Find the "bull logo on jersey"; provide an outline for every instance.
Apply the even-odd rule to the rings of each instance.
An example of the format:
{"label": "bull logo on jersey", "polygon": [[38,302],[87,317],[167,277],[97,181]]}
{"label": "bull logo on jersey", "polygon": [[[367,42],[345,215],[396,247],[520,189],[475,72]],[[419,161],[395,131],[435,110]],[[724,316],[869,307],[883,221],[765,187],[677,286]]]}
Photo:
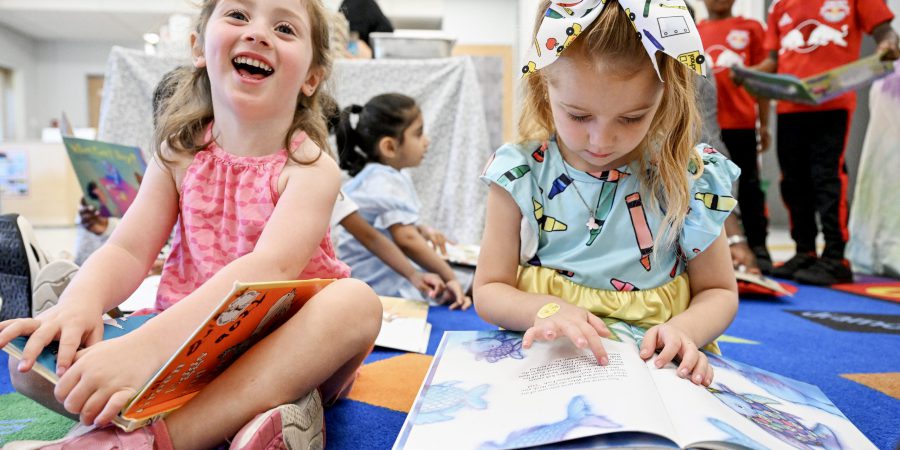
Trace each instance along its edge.
{"label": "bull logo on jersey", "polygon": [[731,48],[739,51],[744,49],[748,46],[750,39],[750,35],[749,31],[745,30],[733,30],[729,32],[726,38],[726,41]]}
{"label": "bull logo on jersey", "polygon": [[843,21],[850,13],[850,7],[847,0],[826,0],[820,10],[821,16],[827,21],[831,23],[835,23]]}
{"label": "bull logo on jersey", "polygon": [[740,54],[726,47],[728,46],[716,44],[717,45],[712,45],[705,50],[713,65],[713,72],[717,73],[735,66],[743,67],[745,64],[744,57]]}
{"label": "bull logo on jersey", "polygon": [[[848,44],[845,38],[849,32],[849,28],[847,24],[842,25],[840,30],[833,28],[814,19],[810,19],[803,22],[784,36],[781,41],[780,54],[790,51],[801,53],[809,53],[820,47],[826,46],[834,44],[846,48]],[[805,33],[811,29],[807,38]]]}

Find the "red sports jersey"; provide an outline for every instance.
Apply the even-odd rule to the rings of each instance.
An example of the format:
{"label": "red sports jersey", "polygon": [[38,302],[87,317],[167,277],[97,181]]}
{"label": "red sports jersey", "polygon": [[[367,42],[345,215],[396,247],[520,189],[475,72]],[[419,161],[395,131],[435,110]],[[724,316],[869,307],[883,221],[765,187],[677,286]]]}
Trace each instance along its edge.
{"label": "red sports jersey", "polygon": [[[800,78],[811,76],[854,61],[860,58],[860,49],[863,33],[871,33],[876,26],[893,19],[893,15],[883,0],[775,0],[769,8],[765,45],[766,51],[778,51],[778,73],[792,74]],[[812,106],[780,101],[777,109],[779,113],[841,109],[855,110],[855,93],[851,92],[817,106]]]}
{"label": "red sports jersey", "polygon": [[718,103],[718,120],[722,129],[754,129],[757,117],[756,106],[757,100],[732,81],[730,66],[751,66],[759,63],[766,57],[763,45],[765,31],[758,21],[741,17],[731,17],[723,20],[703,21],[698,24],[698,29],[705,48],[706,54],[716,78]]}

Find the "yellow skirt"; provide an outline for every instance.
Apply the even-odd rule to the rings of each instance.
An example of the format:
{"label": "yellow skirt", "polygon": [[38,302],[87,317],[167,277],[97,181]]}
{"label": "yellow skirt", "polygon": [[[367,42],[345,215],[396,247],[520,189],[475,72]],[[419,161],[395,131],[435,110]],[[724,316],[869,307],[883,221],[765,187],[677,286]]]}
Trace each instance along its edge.
{"label": "yellow skirt", "polygon": [[[614,318],[645,329],[666,322],[674,316],[686,310],[690,303],[691,295],[688,274],[684,273],[665,285],[653,289],[625,292],[591,288],[577,284],[553,269],[535,266],[519,266],[517,287],[522,291],[556,296],[569,303],[585,309],[600,317]],[[722,354],[716,342],[712,342],[703,349],[716,354]]]}

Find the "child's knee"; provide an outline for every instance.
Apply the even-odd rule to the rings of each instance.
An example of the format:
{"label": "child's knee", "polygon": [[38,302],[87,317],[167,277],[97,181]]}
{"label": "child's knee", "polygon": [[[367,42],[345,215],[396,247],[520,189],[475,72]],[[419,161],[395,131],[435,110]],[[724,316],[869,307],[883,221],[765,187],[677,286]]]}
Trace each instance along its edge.
{"label": "child's knee", "polygon": [[356,330],[364,340],[374,342],[380,330],[382,318],[382,305],[376,293],[365,283],[356,279],[347,278],[335,282],[337,288],[341,291],[338,297],[342,299],[341,310],[350,320],[354,324],[352,328]]}

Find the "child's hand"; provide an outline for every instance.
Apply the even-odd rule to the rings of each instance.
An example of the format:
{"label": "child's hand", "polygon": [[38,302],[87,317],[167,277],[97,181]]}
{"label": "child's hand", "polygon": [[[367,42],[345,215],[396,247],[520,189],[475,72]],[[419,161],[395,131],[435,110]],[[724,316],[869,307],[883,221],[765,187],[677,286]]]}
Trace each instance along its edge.
{"label": "child's hand", "polygon": [[62,375],[74,360],[79,347],[92,345],[102,340],[103,330],[102,313],[89,311],[82,306],[68,306],[64,303],[59,303],[40,314],[35,318],[25,318],[8,320],[0,323],[0,348],[18,336],[29,336],[17,369],[23,373],[31,370],[42,350],[54,340],[59,340],[59,347],[57,355],[57,375]]}
{"label": "child's hand", "polygon": [[662,349],[656,358],[655,363],[656,367],[660,368],[678,356],[680,360],[677,371],[680,377],[689,379],[695,384],[709,386],[713,378],[713,369],[704,353],[700,352],[697,346],[683,331],[672,325],[664,323],[650,328],[646,333],[640,349],[640,356],[645,360],[649,359],[657,349]]}
{"label": "child's hand", "polygon": [[438,274],[431,273],[415,272],[410,276],[409,280],[419,291],[429,298],[435,298],[445,292],[445,284]]}
{"label": "child's hand", "polygon": [[436,252],[441,255],[447,255],[446,244],[450,241],[438,230],[425,225],[421,225],[417,227],[420,233],[426,240],[432,244]]}
{"label": "child's hand", "polygon": [[69,412],[80,415],[81,422],[86,425],[107,425],[159,366],[153,356],[153,348],[148,345],[143,345],[130,334],[120,337],[100,342],[79,352],[75,364],[61,377],[54,390],[54,395]]}
{"label": "child's hand", "polygon": [[470,298],[465,294],[458,280],[454,279],[446,282],[446,288],[443,295],[442,303],[452,302],[448,308],[452,310],[456,309],[465,310],[471,306],[472,302]]}
{"label": "child's hand", "polygon": [[80,218],[80,222],[82,226],[89,231],[97,235],[102,235],[106,230],[108,226],[108,218],[102,217],[94,206],[88,204],[83,197],[78,211]]}
{"label": "child's hand", "polygon": [[[601,343],[600,337],[607,337],[611,334],[601,319],[584,309],[560,300],[554,303],[549,303],[538,313],[533,326],[525,331],[523,339],[523,348],[530,348],[535,340],[540,341],[552,341],[564,334],[579,348],[589,347],[600,365],[608,365],[607,353]],[[556,305],[547,311],[545,307]]]}

